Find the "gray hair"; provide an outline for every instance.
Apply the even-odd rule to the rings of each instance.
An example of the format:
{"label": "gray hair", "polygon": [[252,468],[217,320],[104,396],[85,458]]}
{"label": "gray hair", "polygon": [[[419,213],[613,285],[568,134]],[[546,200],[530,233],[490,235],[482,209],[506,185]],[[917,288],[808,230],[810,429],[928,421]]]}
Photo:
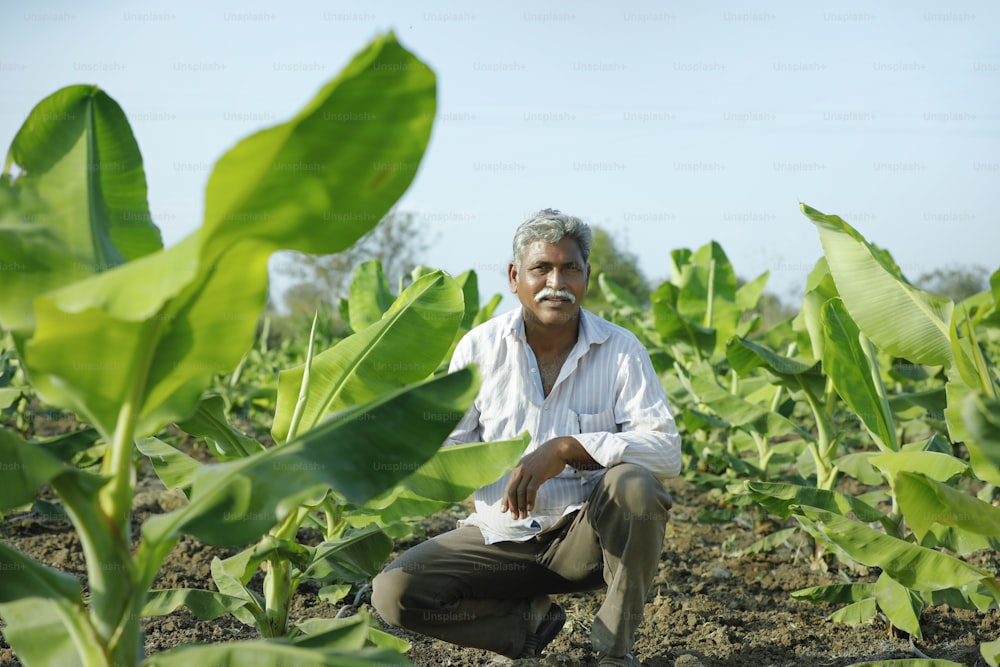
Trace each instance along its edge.
{"label": "gray hair", "polygon": [[515,232],[513,243],[514,262],[519,268],[527,246],[530,242],[538,239],[554,244],[560,242],[565,236],[577,241],[584,263],[588,262],[593,238],[591,228],[579,218],[565,214],[558,210],[546,208],[538,212],[531,218],[523,222]]}

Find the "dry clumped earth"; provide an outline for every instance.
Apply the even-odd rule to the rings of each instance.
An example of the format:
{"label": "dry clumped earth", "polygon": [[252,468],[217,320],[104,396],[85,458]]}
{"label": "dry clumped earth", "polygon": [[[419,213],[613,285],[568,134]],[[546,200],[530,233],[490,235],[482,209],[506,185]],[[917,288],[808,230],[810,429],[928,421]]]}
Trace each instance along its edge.
{"label": "dry clumped earth", "polygon": [[[825,619],[834,609],[791,599],[790,592],[806,587],[848,581],[874,581],[878,573],[852,570],[835,561],[817,564],[806,545],[787,544],[774,552],[735,557],[734,553],[781,526],[765,521],[755,532],[751,511],[743,512],[737,520],[721,524],[703,524],[696,519],[701,511],[719,509],[720,499],[716,493],[702,491],[680,478],[667,484],[674,499],[658,573],[649,594],[645,618],[633,650],[647,667],[713,667],[725,665],[784,666],[811,665],[834,667],[870,660],[914,657],[908,637],[893,633],[879,620],[852,627]],[[429,667],[499,665],[586,667],[597,663],[588,641],[589,624],[601,601],[601,592],[556,596],[567,612],[568,622],[541,660],[507,661],[483,650],[465,649],[393,628],[386,629],[412,643],[407,657],[416,665]],[[986,666],[977,646],[1000,636],[1000,611],[979,612],[937,607],[925,611],[921,621],[925,637],[914,642],[924,654],[970,666]],[[47,564],[84,578],[84,562],[77,537],[69,524],[23,515],[8,515],[0,526],[0,539]],[[170,615],[145,620],[147,654],[191,642],[216,642],[253,638],[255,634],[229,615],[210,622],[200,621],[184,609]],[[156,588],[185,587],[215,589],[209,571],[213,556],[226,557],[237,551],[207,547],[190,537],[179,542],[162,567]],[[169,492],[146,467],[142,468],[134,503],[136,540],[141,521],[150,515],[174,509],[185,500],[178,492]],[[454,527],[455,520],[468,512],[468,505],[456,505],[421,522],[419,534],[398,542],[397,554],[426,538]],[[336,616],[338,609],[318,600],[317,587],[306,582],[296,594],[292,614],[295,619]],[[995,571],[1000,567],[1000,553],[983,552],[974,561]],[[9,646],[0,638],[0,665],[20,665]],[[372,611],[365,595],[360,608]],[[318,539],[304,530],[302,540]],[[261,575],[250,585],[260,587]]]}

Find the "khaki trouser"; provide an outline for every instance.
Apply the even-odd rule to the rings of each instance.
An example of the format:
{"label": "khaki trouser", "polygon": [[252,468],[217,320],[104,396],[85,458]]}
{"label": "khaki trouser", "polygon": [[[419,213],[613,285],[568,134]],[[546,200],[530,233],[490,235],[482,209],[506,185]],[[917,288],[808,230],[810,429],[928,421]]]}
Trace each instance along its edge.
{"label": "khaki trouser", "polygon": [[609,467],[582,509],[560,525],[526,542],[503,542],[486,546],[478,528],[469,526],[450,531],[409,549],[374,579],[372,601],[379,614],[391,624],[460,645],[485,649],[513,658],[520,655],[528,632],[527,618],[531,599],[537,595],[607,588],[606,598],[592,622],[591,640],[595,650],[618,657],[630,650],[635,631],[642,620],[646,593],[658,566],[671,500],[663,485],[644,468],[630,463]]}

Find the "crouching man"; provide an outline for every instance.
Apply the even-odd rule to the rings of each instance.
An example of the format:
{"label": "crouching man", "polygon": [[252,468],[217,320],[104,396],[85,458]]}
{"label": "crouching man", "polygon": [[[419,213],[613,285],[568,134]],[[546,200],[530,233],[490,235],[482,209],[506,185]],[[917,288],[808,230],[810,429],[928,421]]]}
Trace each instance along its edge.
{"label": "crouching man", "polygon": [[606,596],[592,623],[591,640],[601,665],[641,665],[629,652],[642,617],[646,594],[658,567],[671,500],[658,478],[678,475],[681,465],[680,439],[665,394],[644,347],[630,332],[582,309],[590,277],[591,228],[576,218],[547,208],[519,226],[513,239],[514,257],[507,270],[511,289],[522,305],[476,328],[461,340],[450,363],[453,370],[477,363],[484,381],[473,405],[450,436],[447,444],[512,439],[527,431],[532,439],[518,465],[509,474],[475,492],[475,511],[454,530],[417,545],[392,562],[373,582],[373,604],[381,617],[393,624],[463,646],[483,648],[511,658],[537,657],[561,630],[567,616],[548,595],[606,588]]}

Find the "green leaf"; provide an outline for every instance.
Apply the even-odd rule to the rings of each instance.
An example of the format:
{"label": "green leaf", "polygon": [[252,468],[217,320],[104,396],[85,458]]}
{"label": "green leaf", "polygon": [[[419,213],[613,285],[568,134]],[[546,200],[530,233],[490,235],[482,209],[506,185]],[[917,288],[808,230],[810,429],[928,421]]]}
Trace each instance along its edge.
{"label": "green leaf", "polygon": [[348,650],[361,650],[367,642],[369,626],[364,617],[356,616],[348,618],[317,618],[309,619],[296,623],[295,627],[303,634],[294,639],[297,645],[321,648],[338,648]]}
{"label": "green leaf", "polygon": [[317,593],[317,597],[331,605],[335,604],[347,596],[353,586],[350,584],[335,584],[321,587]]}
{"label": "green leaf", "polygon": [[29,114],[10,147],[3,170],[8,176],[0,180],[0,264],[18,266],[21,270],[6,272],[4,289],[0,293],[0,326],[15,332],[18,339],[29,335],[33,326],[33,298],[47,291],[162,248],[159,230],[152,224],[146,198],[146,183],[140,152],[124,112],[107,94],[94,86],[79,85],[64,87],[41,101]]}
{"label": "green leaf", "polygon": [[818,524],[824,535],[857,562],[872,567],[880,567],[890,576],[909,589],[917,591],[931,591],[949,588],[958,588],[993,578],[989,572],[942,553],[895,538],[833,513],[802,506],[798,511]]}
{"label": "green leaf", "polygon": [[11,430],[0,430],[0,508],[0,513],[26,504],[34,499],[39,488],[51,482],[57,477],[64,474],[77,475],[91,491],[96,491],[105,482],[100,478],[68,466],[37,444],[24,442]]}
{"label": "green leaf", "polygon": [[893,355],[924,364],[951,367],[953,363],[949,333],[953,303],[948,299],[927,293],[909,284],[887,254],[871,245],[854,228],[837,216],[827,215],[802,204],[802,212],[817,226],[824,252],[839,293],[850,315],[860,328],[877,346]]}
{"label": "green leaf", "polygon": [[242,458],[265,449],[262,444],[234,428],[226,416],[227,409],[224,398],[217,394],[205,394],[199,402],[196,411],[187,419],[177,422],[177,426],[189,434],[206,439],[211,444],[213,455],[220,461]]}
{"label": "green leaf", "polygon": [[58,435],[40,440],[35,440],[31,444],[41,447],[62,461],[69,462],[79,454],[94,446],[99,440],[99,433],[94,428],[85,428],[72,432]]}
{"label": "green leaf", "polygon": [[680,313],[674,304],[664,299],[658,298],[662,293],[662,288],[652,296],[655,325],[656,330],[666,343],[683,343],[690,347],[695,353],[707,358],[711,356],[716,344],[716,329],[702,326],[690,320]]}
{"label": "green leaf", "polygon": [[700,375],[690,376],[691,389],[700,401],[733,426],[745,426],[759,433],[765,433],[771,437],[792,433],[807,438],[811,436],[797,425],[780,414],[772,412],[759,403],[750,401],[733,394],[721,387],[715,382]]}
{"label": "green leaf", "polygon": [[[195,476],[188,505],[173,512],[148,519],[143,526],[143,537],[154,545],[186,532],[209,544],[224,546],[243,544],[256,539],[320,489],[331,488],[358,505],[408,476],[410,463],[429,460],[468,408],[478,388],[478,375],[469,368],[380,397],[367,404],[338,413],[320,425],[281,446],[244,459],[203,466]],[[388,460],[404,464],[395,469],[381,469]]]}
{"label": "green leaf", "polygon": [[831,379],[838,393],[865,425],[880,449],[895,451],[899,448],[892,414],[880,373],[875,351],[870,341],[865,338],[851,318],[840,299],[836,298],[825,302],[822,311],[824,335],[823,369]]}
{"label": "green leaf", "polygon": [[903,471],[922,473],[938,481],[945,481],[963,474],[968,470],[968,464],[960,459],[953,456],[937,452],[921,451],[903,451],[886,453],[870,457],[869,462],[881,470],[887,479],[895,479]]}
{"label": "green leaf", "polygon": [[872,597],[857,601],[846,606],[829,615],[830,620],[851,625],[856,625],[868,621],[874,617],[878,611],[876,598]]}
{"label": "green leaf", "polygon": [[735,295],[735,303],[741,310],[752,310],[756,308],[769,278],[769,272],[765,272],[754,279],[744,284],[737,289]]}
{"label": "green leaf", "polygon": [[915,637],[922,638],[922,632],[919,621],[919,617],[923,607],[923,602],[916,594],[883,572],[879,577],[875,585],[875,596],[879,607],[885,614],[890,623]]}
{"label": "green leaf", "polygon": [[377,528],[370,527],[333,542],[324,542],[316,547],[312,560],[302,574],[303,578],[316,580],[323,582],[334,580],[350,583],[372,578],[379,572],[393,550],[393,541]]}
{"label": "green leaf", "polygon": [[738,555],[742,557],[753,554],[770,552],[780,547],[786,543],[788,539],[796,533],[797,529],[793,527],[777,531],[766,536],[756,541],[747,547],[739,551]]}
{"label": "green leaf", "polygon": [[205,645],[184,645],[149,657],[142,663],[142,667],[189,667],[193,665],[210,665],[222,667],[286,667],[291,664],[300,667],[388,667],[413,665],[395,651],[379,648],[367,648],[358,650],[322,649],[299,645],[283,640],[254,640]]}
{"label": "green leaf", "polygon": [[[514,468],[530,441],[530,436],[526,433],[517,439],[484,443],[479,442],[453,445],[441,448],[431,459],[419,467],[409,476],[404,479],[401,486],[424,498],[449,502],[463,501],[478,488],[492,483]],[[394,466],[394,463],[386,462],[383,466]]]}
{"label": "green leaf", "polygon": [[599,287],[607,303],[617,310],[628,310],[639,311],[642,309],[635,297],[603,272],[597,276]]}
{"label": "green leaf", "polygon": [[212,375],[232,369],[252,342],[267,295],[267,259],[273,251],[284,248],[311,253],[330,253],[344,249],[380,220],[412,179],[415,170],[391,168],[399,164],[417,165],[427,144],[434,111],[434,78],[429,69],[404,50],[391,35],[380,37],[361,53],[292,120],[249,137],[222,157],[211,174],[206,195],[206,220],[203,228],[172,248],[42,296],[37,302],[38,325],[24,357],[29,376],[49,403],[77,410],[106,436],[114,430],[121,406],[129,404],[138,415],[136,436],[150,435],[167,422],[188,418]]}
{"label": "green leaf", "polygon": [[822,307],[830,299],[838,296],[836,286],[830,273],[825,257],[821,257],[808,277],[802,305],[799,314],[794,318],[793,327],[796,331],[806,330],[813,359],[823,360],[825,335],[822,320]]}
{"label": "green leaf", "polygon": [[824,603],[848,603],[859,602],[873,597],[875,593],[875,585],[868,583],[852,583],[848,584],[834,584],[805,588],[790,593],[792,598],[805,600],[815,604]]}
{"label": "green leaf", "polygon": [[922,540],[933,524],[954,527],[975,534],[987,536],[1000,536],[1000,509],[937,481],[931,476],[902,470],[894,474],[896,495],[900,509],[915,534]]}
{"label": "green leaf", "polygon": [[741,376],[745,376],[755,368],[762,367],[774,375],[784,384],[797,388],[799,377],[820,396],[822,393],[823,377],[817,372],[818,362],[794,357],[785,357],[758,343],[739,337],[731,340],[727,347],[727,356],[734,370]]}
{"label": "green leaf", "polygon": [[83,665],[85,658],[94,659],[102,654],[96,638],[90,630],[86,612],[81,601],[81,590],[79,582],[75,577],[45,566],[0,542],[0,569],[5,573],[0,579],[0,615],[6,623],[3,633],[6,640],[17,653],[23,664]]}
{"label": "green leaf", "polygon": [[989,642],[985,642],[980,645],[980,652],[990,667],[996,667],[1000,666],[1000,639]]}
{"label": "green leaf", "polygon": [[158,477],[167,489],[188,489],[197,471],[202,467],[201,463],[174,447],[154,437],[149,437],[135,441],[138,451],[149,458]]}
{"label": "green leaf", "polygon": [[805,486],[765,482],[746,482],[745,487],[753,499],[773,513],[784,518],[791,516],[799,505],[833,512],[842,516],[853,516],[866,523],[878,521],[887,529],[891,529],[893,525],[890,519],[877,509],[855,497],[842,493]]}
{"label": "green leaf", "polygon": [[[314,358],[311,365],[308,392],[301,414],[300,430],[310,429],[332,414],[351,406],[366,402],[384,393],[428,377],[436,368],[451,345],[464,311],[461,291],[454,279],[437,270],[419,279],[405,290],[379,320],[363,330],[343,340]],[[304,365],[280,372],[278,402],[271,434],[279,443],[287,438],[304,371]]]}
{"label": "green leaf", "polygon": [[459,329],[461,331],[468,331],[473,327],[476,317],[480,310],[479,299],[478,279],[475,271],[469,270],[455,277],[456,283],[459,285],[463,295],[464,313]]}
{"label": "green leaf", "polygon": [[179,608],[184,607],[201,620],[212,620],[228,613],[232,613],[247,604],[247,600],[207,590],[186,588],[182,589],[167,589],[153,590],[148,592],[146,601],[141,612],[143,616],[160,616],[169,614]]}
{"label": "green leaf", "polygon": [[290,121],[262,131],[241,142],[222,157],[210,177],[206,192],[203,261],[210,262],[248,237],[263,239],[274,248],[293,249],[309,253],[335,253],[345,249],[376,225],[410,185],[429,139],[436,108],[434,72],[400,45],[393,34],[380,35],[363,50]]}
{"label": "green leaf", "polygon": [[26,396],[26,389],[18,387],[0,387],[0,410],[6,410],[23,396]]}
{"label": "green leaf", "polygon": [[351,329],[355,332],[359,332],[382,319],[383,315],[391,306],[396,297],[392,292],[379,260],[370,260],[359,265],[354,271],[350,285],[348,302]]}

